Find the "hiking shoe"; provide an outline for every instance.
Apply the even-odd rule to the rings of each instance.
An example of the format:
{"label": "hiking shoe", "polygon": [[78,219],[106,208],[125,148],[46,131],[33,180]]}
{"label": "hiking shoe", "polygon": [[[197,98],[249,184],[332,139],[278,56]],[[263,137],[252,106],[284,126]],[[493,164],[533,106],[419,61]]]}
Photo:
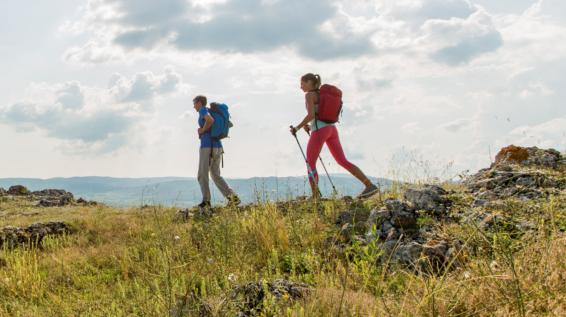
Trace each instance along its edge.
{"label": "hiking shoe", "polygon": [[210,208],[211,207],[211,203],[208,201],[204,201],[202,202],[197,206],[202,209],[206,208]]}
{"label": "hiking shoe", "polygon": [[374,184],[370,184],[370,185],[366,187],[362,193],[358,195],[358,198],[367,198],[373,195],[378,192],[379,192],[379,188],[375,185]]}
{"label": "hiking shoe", "polygon": [[231,206],[238,206],[241,202],[241,201],[237,195],[233,194],[228,197],[228,205]]}

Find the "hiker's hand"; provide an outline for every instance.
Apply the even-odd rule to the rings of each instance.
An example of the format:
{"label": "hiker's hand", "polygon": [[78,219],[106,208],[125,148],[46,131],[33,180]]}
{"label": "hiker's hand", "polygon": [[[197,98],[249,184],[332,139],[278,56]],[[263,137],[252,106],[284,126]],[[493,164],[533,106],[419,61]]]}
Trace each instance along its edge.
{"label": "hiker's hand", "polygon": [[198,132],[199,135],[201,135],[205,132],[203,128],[198,128],[197,132]]}
{"label": "hiker's hand", "polygon": [[296,136],[297,129],[295,127],[291,126],[290,127],[290,131],[292,135]]}
{"label": "hiker's hand", "polygon": [[309,125],[305,125],[303,129],[304,129],[306,133],[310,135],[310,127]]}

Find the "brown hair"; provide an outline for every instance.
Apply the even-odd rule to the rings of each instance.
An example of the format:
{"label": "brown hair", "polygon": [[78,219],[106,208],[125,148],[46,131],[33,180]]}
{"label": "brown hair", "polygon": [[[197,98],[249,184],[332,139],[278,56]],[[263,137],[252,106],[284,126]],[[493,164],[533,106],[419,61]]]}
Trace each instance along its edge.
{"label": "brown hair", "polygon": [[314,86],[315,90],[317,90],[320,88],[321,84],[321,79],[320,75],[311,73],[307,73],[301,77],[301,81],[306,82],[312,82]]}
{"label": "brown hair", "polygon": [[207,99],[206,97],[202,95],[199,95],[194,98],[193,99],[193,103],[199,102],[203,105],[201,106],[206,106],[207,104]]}

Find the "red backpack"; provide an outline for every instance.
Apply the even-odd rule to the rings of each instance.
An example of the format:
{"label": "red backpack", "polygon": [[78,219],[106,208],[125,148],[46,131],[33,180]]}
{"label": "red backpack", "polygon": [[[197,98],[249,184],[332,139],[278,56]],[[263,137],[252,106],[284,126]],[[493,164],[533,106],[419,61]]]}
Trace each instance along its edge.
{"label": "red backpack", "polygon": [[338,88],[332,85],[325,84],[320,87],[319,94],[319,102],[318,111],[315,118],[326,123],[334,123],[338,122],[340,113],[341,113],[343,103],[342,102],[342,91]]}

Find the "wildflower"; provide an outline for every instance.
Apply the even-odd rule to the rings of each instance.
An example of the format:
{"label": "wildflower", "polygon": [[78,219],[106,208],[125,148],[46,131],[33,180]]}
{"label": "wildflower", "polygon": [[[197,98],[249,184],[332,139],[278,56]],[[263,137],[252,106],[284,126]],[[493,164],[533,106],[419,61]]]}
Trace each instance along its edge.
{"label": "wildflower", "polygon": [[228,276],[228,280],[231,282],[236,282],[237,278],[237,277],[234,273],[230,273]]}
{"label": "wildflower", "polygon": [[180,236],[176,235],[175,234],[174,239],[175,241],[179,241],[180,240]]}
{"label": "wildflower", "polygon": [[463,274],[463,275],[465,279],[469,279],[471,277],[471,273],[467,271],[466,270]]}

